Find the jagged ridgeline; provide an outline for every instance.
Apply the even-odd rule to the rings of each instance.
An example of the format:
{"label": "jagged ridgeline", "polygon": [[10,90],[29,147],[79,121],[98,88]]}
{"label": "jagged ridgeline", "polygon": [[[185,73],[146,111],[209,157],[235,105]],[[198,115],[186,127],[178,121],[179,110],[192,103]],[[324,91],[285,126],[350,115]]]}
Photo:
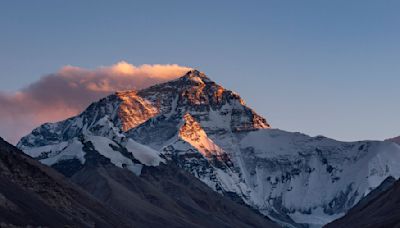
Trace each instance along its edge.
{"label": "jagged ridgeline", "polygon": [[341,142],[323,137],[312,137],[299,133],[293,133],[271,128],[266,119],[247,106],[239,95],[218,85],[201,72],[193,70],[182,77],[172,81],[156,85],[143,90],[118,92],[90,105],[84,112],[77,116],[61,122],[45,124],[36,129],[18,143],[18,147],[28,154],[45,164],[53,167],[73,179],[80,175],[89,165],[103,160],[108,161],[115,166],[125,169],[140,177],[150,169],[162,166],[175,166],[190,173],[217,192],[249,206],[260,213],[267,216],[284,226],[293,227],[321,226],[343,215],[367,194],[382,183],[389,175],[397,179],[400,175],[400,150],[398,145],[390,142],[367,141],[353,142]]}

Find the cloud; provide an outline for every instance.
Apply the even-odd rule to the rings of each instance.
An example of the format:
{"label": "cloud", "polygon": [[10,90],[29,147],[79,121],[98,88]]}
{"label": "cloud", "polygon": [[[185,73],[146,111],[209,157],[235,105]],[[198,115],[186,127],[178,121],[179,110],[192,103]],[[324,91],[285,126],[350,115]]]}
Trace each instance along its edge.
{"label": "cloud", "polygon": [[146,87],[180,77],[192,68],[180,66],[175,64],[159,65],[161,64],[135,66],[123,61],[111,66],[105,66],[92,70],[71,66],[66,66],[62,68],[57,72],[43,77],[38,81],[31,84],[25,88],[12,94],[0,92],[0,136],[13,143],[15,143],[24,135],[28,133],[34,128],[46,122],[55,122],[70,117],[79,113],[85,109],[90,103],[108,95],[116,91],[147,88]]}

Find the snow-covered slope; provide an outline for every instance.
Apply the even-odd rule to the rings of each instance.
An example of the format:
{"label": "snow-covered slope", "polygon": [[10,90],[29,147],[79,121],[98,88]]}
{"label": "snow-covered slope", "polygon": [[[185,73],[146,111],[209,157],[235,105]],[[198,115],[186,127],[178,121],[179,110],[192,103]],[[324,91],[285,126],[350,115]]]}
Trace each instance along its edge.
{"label": "snow-covered slope", "polygon": [[359,142],[349,143],[339,142],[323,137],[312,138],[303,134],[286,132],[279,130],[271,129],[251,132],[239,140],[241,167],[246,183],[252,190],[250,197],[256,207],[263,211],[272,209],[276,213],[289,216],[294,222],[312,224],[319,226],[327,223],[341,216],[363,197],[376,187],[390,175],[396,178],[400,178],[400,169],[398,165],[400,160],[400,146],[391,143],[379,142]]}
{"label": "snow-covered slope", "polygon": [[[234,198],[247,204],[286,226],[321,226],[341,216],[364,196],[389,176],[400,177],[400,169],[397,165],[400,161],[400,146],[390,142],[374,142],[370,141],[349,143],[341,142],[322,137],[311,137],[298,133],[292,133],[270,128],[266,120],[247,106],[239,95],[218,85],[202,73],[195,70],[178,79],[142,90],[114,94],[93,104],[80,115],[59,123],[43,125],[21,140],[17,145],[27,153],[47,164],[55,166],[62,161],[75,159],[75,167],[88,162],[88,151],[95,150],[108,159],[117,166],[127,168],[139,175],[141,166],[156,166],[162,162],[168,164],[172,162],[191,173],[217,192]],[[63,167],[72,165],[62,162]]]}

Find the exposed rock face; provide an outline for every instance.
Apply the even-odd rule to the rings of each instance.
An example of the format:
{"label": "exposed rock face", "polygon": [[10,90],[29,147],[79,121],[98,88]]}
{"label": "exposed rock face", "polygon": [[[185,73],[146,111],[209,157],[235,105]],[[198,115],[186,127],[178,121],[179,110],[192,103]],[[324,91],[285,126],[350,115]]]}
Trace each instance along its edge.
{"label": "exposed rock face", "polygon": [[[239,95],[218,85],[203,74],[197,71],[191,71],[183,77],[173,81],[151,87],[138,92],[138,95],[150,101],[158,107],[161,115],[167,119],[181,120],[184,115],[188,113],[201,123],[206,132],[219,133],[230,131],[238,132],[239,131],[248,131],[267,128],[270,127],[266,120],[257,114],[251,109],[247,107]],[[134,134],[141,129],[139,127],[131,130],[128,134]],[[209,125],[205,124],[209,121]]]}
{"label": "exposed rock face", "polygon": [[[239,95],[220,86],[198,71],[190,71],[181,78],[136,92],[125,92],[121,95],[112,95],[93,104],[79,116],[59,123],[43,125],[21,140],[18,146],[27,153],[50,165],[56,166],[68,160],[77,159],[80,165],[86,164],[85,152],[74,154],[70,151],[82,151],[78,138],[83,146],[86,141],[93,143],[95,150],[111,160],[114,165],[125,168],[138,175],[148,167],[157,167],[164,164],[174,164],[192,174],[213,189],[221,194],[237,199],[286,226],[305,227],[310,225],[321,226],[343,215],[361,199],[389,176],[400,177],[400,146],[389,142],[340,142],[323,137],[311,137],[298,133],[291,133],[271,128],[266,120],[247,106]],[[79,150],[72,150],[71,146],[78,146]],[[76,162],[71,166],[79,167]],[[125,110],[121,117],[120,110]]]}
{"label": "exposed rock face", "polygon": [[118,115],[119,119],[117,121],[117,126],[120,126],[123,131],[129,130],[139,125],[158,114],[158,109],[155,107],[148,101],[136,95],[136,92],[132,91],[126,92],[116,92],[116,96],[123,101],[119,105],[118,111]]}

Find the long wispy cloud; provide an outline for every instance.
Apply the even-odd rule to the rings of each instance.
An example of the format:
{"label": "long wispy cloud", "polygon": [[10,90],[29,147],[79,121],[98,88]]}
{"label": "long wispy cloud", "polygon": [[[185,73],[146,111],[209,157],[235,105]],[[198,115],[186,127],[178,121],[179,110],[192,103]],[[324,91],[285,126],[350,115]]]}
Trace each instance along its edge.
{"label": "long wispy cloud", "polygon": [[0,92],[0,136],[13,143],[15,143],[23,136],[39,125],[46,122],[52,122],[64,119],[77,114],[87,107],[90,103],[114,92],[122,90],[139,89],[170,80],[182,76],[192,68],[180,66],[175,64],[161,65],[157,64],[153,65],[147,65],[135,66],[123,61],[111,66],[101,67],[96,69],[90,70],[72,66],[66,66],[62,68],[57,72],[43,77],[38,81],[31,84],[25,88],[12,94],[8,93]]}

